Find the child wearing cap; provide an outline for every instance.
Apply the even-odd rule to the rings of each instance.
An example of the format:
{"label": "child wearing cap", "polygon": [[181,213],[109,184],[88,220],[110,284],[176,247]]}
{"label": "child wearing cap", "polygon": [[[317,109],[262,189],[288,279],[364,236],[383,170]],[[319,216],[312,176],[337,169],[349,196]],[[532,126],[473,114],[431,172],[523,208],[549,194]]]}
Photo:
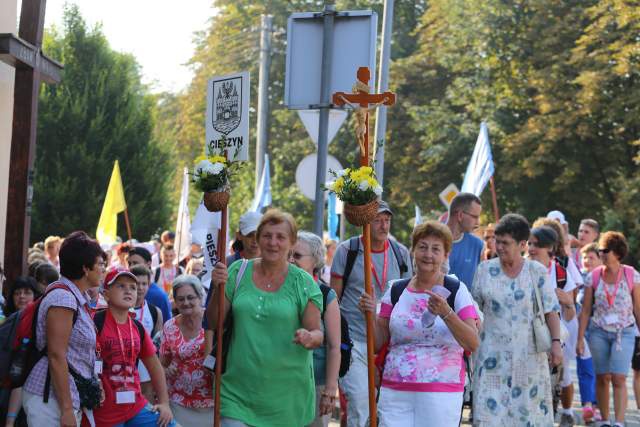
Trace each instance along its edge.
{"label": "child wearing cap", "polygon": [[[137,277],[125,269],[114,269],[107,274],[104,284],[104,293],[108,306],[106,310],[96,313],[94,320],[97,330],[97,357],[102,363],[97,363],[105,394],[105,399],[101,406],[94,411],[96,426],[125,426],[129,427],[154,425],[165,426],[175,426],[170,408],[164,371],[156,355],[156,350],[150,337],[142,325],[131,316],[130,309],[134,307],[137,297]],[[153,387],[157,394],[159,404],[151,405],[142,394],[137,364],[138,360],[142,361],[149,373]]]}

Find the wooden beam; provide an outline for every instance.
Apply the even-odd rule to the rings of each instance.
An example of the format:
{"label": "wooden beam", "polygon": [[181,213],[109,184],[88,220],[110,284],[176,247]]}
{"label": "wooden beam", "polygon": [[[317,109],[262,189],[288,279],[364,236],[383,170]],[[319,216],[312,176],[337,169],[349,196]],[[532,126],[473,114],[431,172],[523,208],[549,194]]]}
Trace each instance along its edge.
{"label": "wooden beam", "polygon": [[0,61],[16,68],[29,68],[34,69],[41,74],[41,79],[47,83],[59,83],[61,80],[61,73],[63,66],[59,63],[43,54],[40,49],[10,33],[0,33]]}

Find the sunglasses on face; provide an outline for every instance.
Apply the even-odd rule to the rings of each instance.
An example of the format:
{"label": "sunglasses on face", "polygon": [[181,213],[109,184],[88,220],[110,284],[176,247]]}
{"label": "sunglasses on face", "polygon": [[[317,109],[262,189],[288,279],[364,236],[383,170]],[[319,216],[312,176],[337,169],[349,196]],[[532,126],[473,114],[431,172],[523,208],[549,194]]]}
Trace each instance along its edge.
{"label": "sunglasses on face", "polygon": [[305,257],[311,256],[312,255],[297,253],[299,252],[294,252],[291,254],[291,258],[296,259],[294,260],[299,260]]}

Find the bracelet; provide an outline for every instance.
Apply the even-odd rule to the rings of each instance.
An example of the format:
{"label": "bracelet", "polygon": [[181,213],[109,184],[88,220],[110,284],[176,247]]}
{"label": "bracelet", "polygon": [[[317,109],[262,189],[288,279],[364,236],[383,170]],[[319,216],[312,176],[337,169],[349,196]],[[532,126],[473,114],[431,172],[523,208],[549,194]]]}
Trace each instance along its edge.
{"label": "bracelet", "polygon": [[443,321],[447,321],[445,320],[453,313],[453,309],[450,308],[449,312],[444,316],[442,318]]}
{"label": "bracelet", "polygon": [[6,418],[15,418],[17,417],[17,413],[7,413],[6,416]]}
{"label": "bracelet", "polygon": [[555,342],[561,343],[561,339],[557,338],[552,338],[552,343]]}

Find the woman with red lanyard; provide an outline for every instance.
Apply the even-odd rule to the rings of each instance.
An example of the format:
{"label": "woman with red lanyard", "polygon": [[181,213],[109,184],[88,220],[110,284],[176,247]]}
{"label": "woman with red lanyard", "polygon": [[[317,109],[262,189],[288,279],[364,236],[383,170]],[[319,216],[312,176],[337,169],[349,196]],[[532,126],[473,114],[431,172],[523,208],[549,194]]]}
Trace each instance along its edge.
{"label": "woman with red lanyard", "polygon": [[579,335],[577,347],[578,356],[585,350],[582,340],[586,333],[596,372],[596,393],[599,407],[604,421],[600,426],[609,426],[609,386],[613,383],[615,422],[612,426],[624,426],[624,422],[627,400],[626,377],[630,367],[633,354],[636,327],[640,314],[640,274],[631,267],[620,263],[628,252],[628,245],[622,233],[610,231],[603,234],[599,239],[598,250],[603,266],[595,269],[586,276],[583,306],[580,316]]}

